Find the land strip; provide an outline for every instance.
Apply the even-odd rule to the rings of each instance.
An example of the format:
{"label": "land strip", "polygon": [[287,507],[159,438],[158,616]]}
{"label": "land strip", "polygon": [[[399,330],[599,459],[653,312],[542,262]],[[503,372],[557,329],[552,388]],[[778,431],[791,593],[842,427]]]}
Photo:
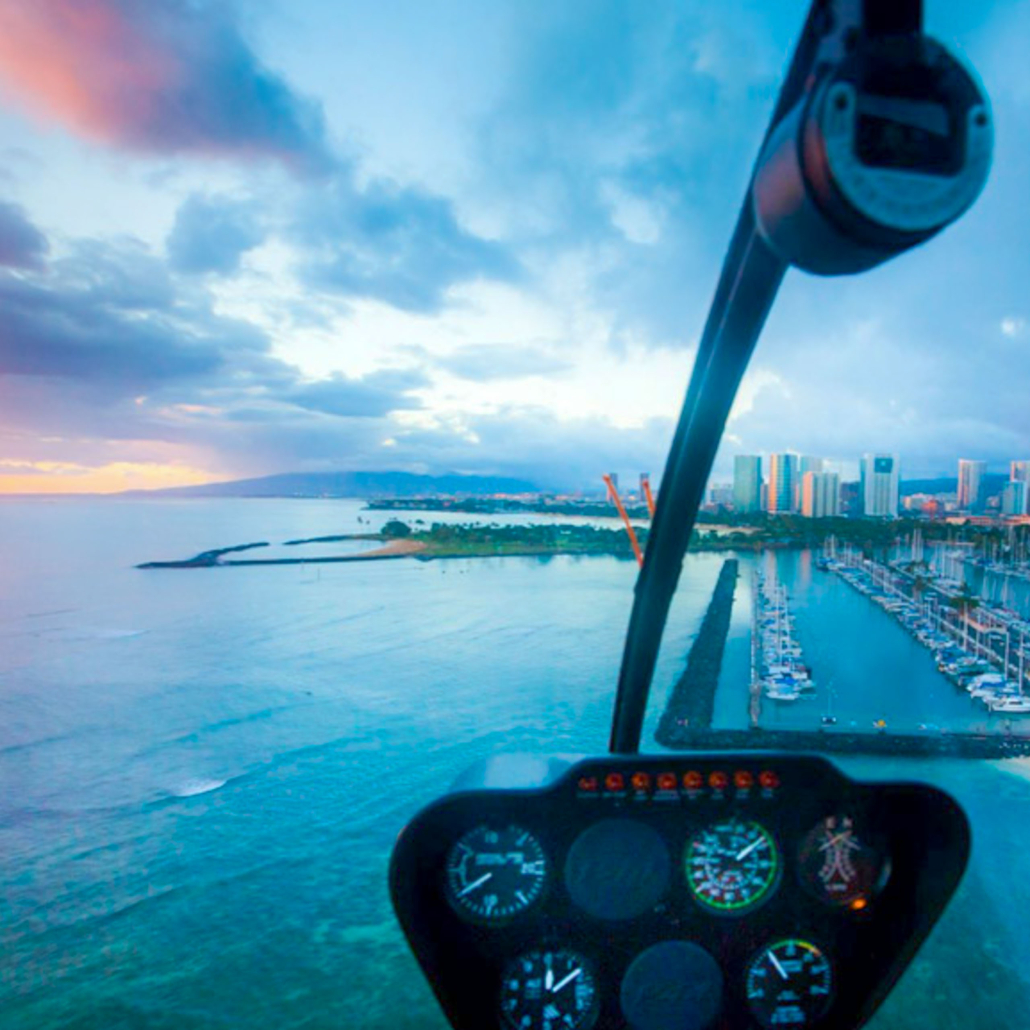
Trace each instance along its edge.
{"label": "land strip", "polygon": [[657,742],[666,747],[682,728],[705,729],[711,726],[714,709],[714,702],[732,610],[739,565],[736,559],[727,559],[723,564],[707,611],[688,655],[686,669],[674,688],[659,723],[655,736]]}

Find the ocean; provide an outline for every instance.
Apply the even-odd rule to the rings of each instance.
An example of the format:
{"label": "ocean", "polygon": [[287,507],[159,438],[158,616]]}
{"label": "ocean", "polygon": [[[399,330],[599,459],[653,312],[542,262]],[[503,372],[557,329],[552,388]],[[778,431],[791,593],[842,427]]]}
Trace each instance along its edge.
{"label": "ocean", "polygon": [[[374,530],[387,516],[336,500],[5,500],[0,502],[0,1026],[7,1030],[248,1027],[248,1029],[442,1030],[445,1025],[389,911],[386,866],[397,832],[476,758],[501,750],[590,753],[605,750],[622,640],[629,614],[635,566],[609,557],[437,561],[142,571],[132,566],[216,548],[267,540],[271,557],[289,539]],[[910,971],[871,1025],[879,1030],[1024,1027],[1029,963],[1023,913],[1030,911],[1030,764],[854,759],[839,763],[856,775],[924,778],[956,793],[973,819],[974,862],[955,901]],[[798,635],[823,691],[831,688],[841,725],[977,728],[985,719],[934,670],[930,656],[884,613],[834,577],[814,571],[811,554],[786,552],[758,560],[774,563],[792,595]],[[689,556],[671,617],[645,733],[649,741],[666,696],[684,665],[724,556]],[[744,558],[716,707],[716,725],[742,727],[746,718],[750,569],[755,558]],[[828,695],[772,715],[780,724],[815,728]]]}

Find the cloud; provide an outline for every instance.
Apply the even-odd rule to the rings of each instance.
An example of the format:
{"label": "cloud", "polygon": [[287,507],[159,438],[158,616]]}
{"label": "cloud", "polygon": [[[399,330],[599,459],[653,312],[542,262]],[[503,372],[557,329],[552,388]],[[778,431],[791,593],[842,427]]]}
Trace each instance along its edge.
{"label": "cloud", "polygon": [[29,110],[93,141],[147,154],[277,159],[297,169],[318,170],[331,164],[325,144],[324,120],[320,106],[297,95],[281,77],[263,66],[242,35],[227,4],[215,0],[35,0],[0,0],[0,83]]}
{"label": "cloud", "polygon": [[435,360],[435,365],[458,377],[475,382],[519,379],[534,376],[548,376],[572,369],[571,363],[539,347],[503,344],[476,344],[463,346],[448,354]]}
{"label": "cloud", "polygon": [[422,373],[402,370],[384,370],[356,380],[337,373],[324,380],[299,385],[283,394],[281,398],[303,409],[339,417],[373,418],[382,417],[394,411],[419,408],[423,405],[420,400],[410,395],[412,391],[428,385],[429,379]]}
{"label": "cloud", "polygon": [[350,175],[342,172],[326,185],[307,191],[289,235],[302,253],[297,273],[305,285],[347,297],[374,299],[409,312],[435,313],[444,305],[447,291],[456,284],[481,279],[513,281],[519,277],[519,265],[504,245],[479,237],[461,225],[450,201],[413,187],[405,188],[380,179],[359,190]]}
{"label": "cloud", "polygon": [[105,387],[123,395],[144,391],[171,381],[191,381],[223,371],[226,352],[261,352],[268,343],[254,327],[214,315],[199,297],[179,296],[163,265],[131,240],[116,244],[82,243],[71,256],[54,263],[51,276],[32,280],[0,273],[0,376],[30,376],[79,381]]}
{"label": "cloud", "polygon": [[13,268],[36,269],[41,268],[49,249],[49,242],[42,232],[34,226],[20,206],[7,202],[0,202],[0,265]]}
{"label": "cloud", "polygon": [[225,197],[211,197],[194,194],[188,198],[178,210],[175,223],[166,243],[170,266],[176,271],[193,274],[214,273],[230,276],[238,270],[243,254],[261,244],[265,237],[260,208],[251,203],[234,201]]}

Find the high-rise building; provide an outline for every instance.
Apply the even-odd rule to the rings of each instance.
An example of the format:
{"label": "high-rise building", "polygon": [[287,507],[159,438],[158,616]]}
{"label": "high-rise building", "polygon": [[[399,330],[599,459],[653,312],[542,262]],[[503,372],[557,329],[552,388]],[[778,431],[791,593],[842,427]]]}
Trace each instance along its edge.
{"label": "high-rise building", "polygon": [[897,455],[865,454],[860,465],[860,492],[863,514],[870,517],[885,517],[892,518],[897,515],[899,502],[899,482],[900,464]]}
{"label": "high-rise building", "polygon": [[976,513],[983,511],[985,500],[985,488],[986,462],[982,461],[966,459],[959,459],[958,466],[958,479],[957,502],[959,510]]}
{"label": "high-rise building", "polygon": [[1030,482],[1023,480],[1012,480],[1004,486],[1001,496],[1001,514],[1009,516],[1019,516],[1028,514],[1028,494],[1030,494]]}
{"label": "high-rise building", "polygon": [[1010,481],[1016,482],[1020,481],[1030,483],[1030,460],[1017,460],[1011,462],[1010,469]]}
{"label": "high-rise building", "polygon": [[802,503],[802,490],[804,477],[807,472],[823,472],[825,467],[825,463],[823,458],[802,455],[799,460],[799,467],[798,476],[795,488],[796,495],[794,504],[796,511],[801,511]]}
{"label": "high-rise building", "polygon": [[808,471],[802,475],[802,490],[801,513],[804,517],[817,518],[836,516],[840,514],[840,482],[838,473],[816,471]]}
{"label": "high-rise building", "polygon": [[761,456],[737,455],[734,459],[733,503],[736,511],[740,513],[754,513],[762,510],[761,492],[762,484]]}
{"label": "high-rise building", "polygon": [[769,455],[768,503],[767,510],[771,513],[789,513],[797,511],[798,489],[798,455],[786,453]]}

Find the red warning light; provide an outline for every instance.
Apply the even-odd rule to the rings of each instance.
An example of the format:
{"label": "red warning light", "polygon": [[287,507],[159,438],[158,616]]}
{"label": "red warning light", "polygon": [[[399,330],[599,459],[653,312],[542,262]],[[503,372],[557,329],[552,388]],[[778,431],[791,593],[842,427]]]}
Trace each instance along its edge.
{"label": "red warning light", "polygon": [[749,790],[754,784],[754,777],[752,773],[746,770],[737,770],[734,775],[734,784],[738,790]]}
{"label": "red warning light", "polygon": [[635,772],[631,778],[631,784],[634,791],[643,792],[649,791],[651,786],[651,777],[648,773],[642,772]]}
{"label": "red warning light", "polygon": [[683,775],[683,785],[686,790],[700,790],[704,784],[704,779],[701,773],[697,771],[689,771]]}
{"label": "red warning light", "polygon": [[759,781],[762,787],[767,790],[773,790],[779,787],[780,783],[779,776],[774,772],[770,770],[760,772]]}
{"label": "red warning light", "polygon": [[667,772],[658,774],[657,783],[658,789],[664,791],[675,791],[677,787],[677,778],[675,773]]}
{"label": "red warning light", "polygon": [[714,790],[720,791],[726,789],[729,783],[729,777],[725,772],[719,771],[715,771],[710,774],[708,780],[709,786]]}
{"label": "red warning light", "polygon": [[625,782],[622,773],[612,772],[607,775],[605,779],[605,789],[612,792],[623,791],[625,788]]}
{"label": "red warning light", "polygon": [[599,783],[597,777],[593,776],[585,776],[579,778],[578,785],[578,791],[589,793],[597,792],[599,788]]}

